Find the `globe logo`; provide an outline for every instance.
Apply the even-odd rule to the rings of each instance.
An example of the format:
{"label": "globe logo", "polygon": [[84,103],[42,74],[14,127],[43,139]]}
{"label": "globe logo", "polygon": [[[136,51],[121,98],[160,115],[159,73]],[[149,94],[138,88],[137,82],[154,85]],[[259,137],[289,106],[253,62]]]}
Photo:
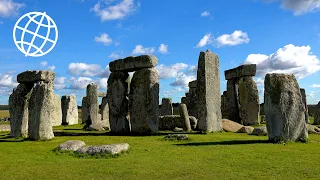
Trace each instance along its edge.
{"label": "globe logo", "polygon": [[38,57],[45,55],[51,51],[54,47],[58,39],[58,30],[56,25],[52,18],[45,13],[47,12],[29,12],[18,19],[14,27],[13,32],[13,36],[14,42],[16,46],[25,56]]}

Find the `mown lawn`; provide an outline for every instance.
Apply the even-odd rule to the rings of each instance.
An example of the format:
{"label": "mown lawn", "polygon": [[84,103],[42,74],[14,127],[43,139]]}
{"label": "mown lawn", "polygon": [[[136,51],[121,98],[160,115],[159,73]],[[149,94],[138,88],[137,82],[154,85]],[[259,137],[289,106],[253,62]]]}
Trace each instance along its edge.
{"label": "mown lawn", "polygon": [[[309,143],[268,144],[266,136],[261,137],[242,134],[230,133],[190,134],[191,140],[182,142],[162,140],[164,135],[158,136],[113,136],[99,132],[86,133],[80,130],[82,124],[68,127],[63,125],[54,129],[65,132],[64,136],[56,136],[54,140],[43,142],[24,141],[18,142],[9,142],[16,140],[7,138],[7,133],[0,133],[0,179],[319,179],[320,165],[320,135],[310,135]],[[131,148],[130,152],[115,158],[103,159],[79,158],[64,154],[60,154],[53,151],[59,144],[72,139],[82,140],[91,145],[129,142]],[[74,136],[65,136],[72,131]],[[74,132],[80,133],[77,137]]]}

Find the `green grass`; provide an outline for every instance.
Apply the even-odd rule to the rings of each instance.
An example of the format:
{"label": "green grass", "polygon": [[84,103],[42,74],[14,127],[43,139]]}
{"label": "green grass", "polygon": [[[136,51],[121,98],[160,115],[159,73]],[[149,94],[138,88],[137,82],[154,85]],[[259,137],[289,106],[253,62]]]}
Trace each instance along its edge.
{"label": "green grass", "polygon": [[[113,136],[107,135],[103,132],[85,132],[78,130],[83,126],[75,125],[66,127],[60,126],[54,129],[68,133],[84,133],[83,136],[57,136],[53,140],[44,142],[23,141],[17,142],[8,142],[16,140],[7,137],[7,133],[0,133],[0,153],[1,161],[0,165],[1,179],[319,179],[320,165],[319,157],[320,147],[320,135],[310,135],[309,143],[272,144],[266,143],[267,137],[252,136],[243,134],[229,133],[192,134],[188,135],[192,140],[186,141],[164,141],[163,136]],[[84,141],[89,145],[120,143],[129,143],[131,148],[129,153],[122,154],[115,158],[104,158],[98,159],[86,157],[79,158],[66,153],[58,153],[54,150],[59,144],[71,139]]]}

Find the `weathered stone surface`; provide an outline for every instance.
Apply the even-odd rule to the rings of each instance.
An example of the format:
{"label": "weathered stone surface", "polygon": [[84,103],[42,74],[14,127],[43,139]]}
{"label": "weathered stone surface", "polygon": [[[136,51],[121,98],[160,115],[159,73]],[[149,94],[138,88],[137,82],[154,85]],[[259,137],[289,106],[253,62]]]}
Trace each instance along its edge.
{"label": "weathered stone surface", "polygon": [[190,123],[189,116],[187,108],[188,107],[184,104],[180,104],[179,107],[180,117],[184,120],[183,129],[186,131],[191,131],[191,127]]}
{"label": "weathered stone surface", "polygon": [[254,128],[250,126],[244,126],[240,129],[238,129],[240,130],[236,132],[241,133],[251,134],[253,132]]}
{"label": "weathered stone surface", "polygon": [[158,131],[159,103],[159,89],[158,72],[153,68],[146,69],[140,70],[135,72],[132,78],[132,81],[130,85],[130,94],[129,96],[130,102],[129,109],[130,107],[130,112],[131,132],[138,133],[155,133]]}
{"label": "weathered stone surface", "polygon": [[107,93],[108,92],[98,92],[98,97],[106,97]]}
{"label": "weathered stone surface", "polygon": [[[184,127],[185,120],[179,115],[167,115],[165,116],[159,116],[159,130],[171,130],[175,128],[176,127]],[[195,117],[191,116],[189,116],[189,121],[193,131],[194,130],[195,130],[197,126],[197,121],[198,121]]]}
{"label": "weathered stone surface", "polygon": [[187,101],[187,97],[182,97],[181,99],[181,103],[187,104],[188,102]]}
{"label": "weathered stone surface", "polygon": [[98,119],[98,113],[99,109],[98,100],[98,86],[96,85],[97,84],[91,83],[87,85],[86,98],[88,110],[89,114],[91,118],[92,124],[98,123],[102,119]]}
{"label": "weathered stone surface", "polygon": [[128,113],[128,99],[127,95],[128,91],[128,81],[129,75],[128,73],[120,72],[112,72],[109,77],[108,80],[107,98],[109,109],[109,120],[110,124],[111,132],[120,133],[130,132],[130,126],[129,121],[127,117]]}
{"label": "weathered stone surface", "polygon": [[283,141],[285,142],[290,141],[306,141],[308,137],[308,134],[305,121],[305,107],[303,104],[299,86],[297,81],[294,75],[282,74],[267,74],[265,78],[264,87],[265,87],[264,98],[264,105],[265,117],[267,125],[269,140],[276,142]]}
{"label": "weathered stone surface", "polygon": [[172,100],[171,98],[162,98],[162,102],[160,110],[160,116],[171,115],[173,115],[173,111]]}
{"label": "weathered stone surface", "polygon": [[222,119],[222,127],[224,131],[229,132],[237,132],[244,126],[233,121],[226,119]]}
{"label": "weathered stone surface", "polygon": [[107,129],[110,129],[109,116],[109,108],[107,97],[103,97],[102,99],[101,106],[101,119],[104,120],[104,126],[107,127],[109,128]]}
{"label": "weathered stone surface", "polygon": [[221,115],[221,106],[220,83],[220,77],[219,60],[217,55],[208,51],[206,52],[201,52],[199,57],[197,75],[197,95],[198,99],[197,104],[198,114],[198,124],[199,130],[206,132],[214,132],[222,130]]}
{"label": "weathered stone surface", "polygon": [[114,155],[118,154],[122,152],[125,152],[129,150],[129,144],[125,143],[120,143],[122,144],[112,144],[108,145],[92,146],[85,146],[80,148],[75,152],[82,154],[94,155],[103,154],[109,154]]}
{"label": "weathered stone surface", "polygon": [[259,113],[260,107],[259,102],[259,98],[257,86],[255,82],[251,76],[247,76],[239,79],[239,87],[238,85],[239,91],[239,114],[240,118],[242,121],[243,125],[247,126],[259,124]]}
{"label": "weathered stone surface", "polygon": [[190,116],[198,117],[196,116],[198,116],[197,101],[197,95],[196,88],[192,87],[190,87],[189,90],[188,101],[185,103],[183,104],[186,104],[188,108],[188,112]]}
{"label": "weathered stone surface", "polygon": [[67,125],[79,124],[78,123],[78,108],[76,100],[76,96],[73,94],[69,96],[62,96],[61,100],[62,118],[62,124]]}
{"label": "weathered stone surface", "polygon": [[100,123],[98,124],[92,124],[85,130],[92,131],[104,131],[105,130],[102,124]]}
{"label": "weathered stone surface", "polygon": [[196,88],[197,86],[197,80],[193,80],[195,81],[190,81],[188,84],[189,88]]}
{"label": "weathered stone surface", "polygon": [[318,127],[313,125],[307,124],[308,133],[311,134],[319,134],[320,132],[320,128],[318,128]]}
{"label": "weathered stone surface", "polygon": [[228,80],[227,83],[227,92],[228,110],[228,119],[234,121],[238,123],[241,123],[241,120],[239,116],[239,109],[238,105],[239,100],[238,93],[238,87],[237,80]]}
{"label": "weathered stone surface", "polygon": [[53,103],[53,110],[51,120],[52,118],[52,126],[60,126],[62,123],[62,114],[61,103],[61,99],[59,95],[57,94],[55,94],[55,99]]}
{"label": "weathered stone surface", "polygon": [[266,122],[265,119],[265,115],[261,115],[260,118],[261,116],[260,123],[265,123]]}
{"label": "weathered stone surface", "polygon": [[266,136],[268,134],[267,127],[265,126],[261,126],[263,127],[258,127],[254,128],[253,133],[252,131],[252,135],[262,136]]}
{"label": "weathered stone surface", "polygon": [[225,78],[226,80],[230,80],[235,78],[239,78],[245,76],[255,76],[256,74],[256,64],[247,64],[231,69],[225,71]]}
{"label": "weathered stone surface", "polygon": [[177,141],[184,140],[189,140],[189,139],[188,135],[184,134],[170,134],[168,135],[167,135],[163,138],[166,140],[179,140]]}
{"label": "weathered stone surface", "polygon": [[55,96],[53,90],[53,82],[51,83],[44,83],[43,81],[39,81],[33,89],[33,91],[31,95],[28,107],[29,108],[28,125],[28,135],[31,140],[46,140],[54,138],[54,136],[52,128],[52,120],[47,117],[52,117],[53,110],[53,106],[52,103],[54,102]]}
{"label": "weathered stone surface", "polygon": [[229,114],[228,113],[228,106],[227,95],[227,91],[225,91],[224,91],[222,96],[221,94],[221,109],[222,119],[227,119]]}
{"label": "weathered stone surface", "polygon": [[172,130],[175,132],[183,132],[184,131],[183,128],[176,127]]}
{"label": "weathered stone surface", "polygon": [[33,84],[34,83],[30,84],[19,84],[13,91],[9,98],[9,103],[10,123],[11,130],[10,135],[12,137],[27,137],[28,135],[28,106],[30,97],[32,92]]}
{"label": "weathered stone surface", "polygon": [[123,71],[130,72],[137,71],[146,68],[151,68],[155,67],[158,63],[158,59],[155,56],[151,55],[143,55],[135,57],[130,56],[123,59],[116,60],[112,62],[109,63],[109,68],[111,72],[119,71]]}
{"label": "weathered stone surface", "polygon": [[83,97],[82,99],[81,114],[82,120],[82,124],[85,124],[88,119],[89,115],[89,110],[87,104],[87,97]]}
{"label": "weathered stone surface", "polygon": [[305,89],[301,88],[300,87],[300,91],[302,98],[303,105],[304,105],[306,110],[305,115],[305,119],[306,123],[309,123],[308,114],[307,100],[306,97]]}
{"label": "weathered stone surface", "polygon": [[84,146],[85,146],[85,142],[78,140],[68,140],[70,141],[66,141],[66,142],[61,144],[58,146],[58,150],[63,151],[75,151]]}
{"label": "weathered stone surface", "polygon": [[196,130],[197,126],[197,124],[198,120],[193,116],[189,116],[189,119],[192,130]]}
{"label": "weathered stone surface", "polygon": [[55,77],[55,73],[51,71],[46,70],[36,71],[32,71],[28,70],[28,71],[23,72],[17,75],[17,81],[20,83],[35,83],[39,81],[49,82],[53,82]]}

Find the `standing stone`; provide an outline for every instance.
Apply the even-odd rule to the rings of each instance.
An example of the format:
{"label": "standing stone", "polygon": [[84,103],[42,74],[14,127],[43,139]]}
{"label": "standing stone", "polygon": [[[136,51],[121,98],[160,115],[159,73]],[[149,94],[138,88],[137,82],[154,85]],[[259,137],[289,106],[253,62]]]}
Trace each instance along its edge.
{"label": "standing stone", "polygon": [[225,91],[224,91],[222,96],[221,94],[221,107],[222,119],[228,119],[228,106],[227,95],[227,91]]}
{"label": "standing stone", "polygon": [[162,103],[160,111],[160,115],[162,116],[169,115],[173,115],[173,111],[172,100],[171,98],[162,98]]}
{"label": "standing stone", "polygon": [[198,113],[198,124],[199,130],[207,132],[214,132],[222,130],[221,111],[221,107],[220,84],[220,77],[219,60],[217,55],[212,53],[208,49],[207,52],[201,52],[199,57],[197,75],[197,93],[198,99],[197,103]]}
{"label": "standing stone", "polygon": [[252,76],[246,76],[239,79],[239,115],[243,124],[243,125],[248,126],[255,125],[259,124],[259,111],[260,107],[259,102],[259,98],[257,86]]}
{"label": "standing stone", "polygon": [[87,104],[87,97],[83,97],[82,100],[81,114],[82,120],[82,124],[85,124],[89,117],[89,112]]}
{"label": "standing stone", "polygon": [[92,83],[91,83],[87,85],[86,98],[89,115],[90,115],[92,124],[96,124],[100,122],[101,120],[102,119],[98,119],[98,113],[99,109],[98,100],[98,86],[96,84]]}
{"label": "standing stone", "polygon": [[192,116],[196,117],[198,116],[197,101],[197,81],[195,80],[190,82],[189,81],[188,87],[189,85],[189,98],[188,96],[189,100],[187,104],[186,102],[186,104],[188,108],[189,115]]}
{"label": "standing stone", "polygon": [[305,115],[305,119],[306,123],[309,123],[308,114],[308,109],[306,97],[305,89],[301,88],[300,87],[301,97],[302,95],[302,100],[306,110]]}
{"label": "standing stone", "polygon": [[10,123],[11,131],[10,136],[13,137],[27,137],[28,133],[28,106],[30,97],[32,93],[33,83],[29,84],[19,84],[13,91],[9,98],[9,103]]}
{"label": "standing stone", "polygon": [[101,106],[101,110],[102,120],[109,119],[109,108],[107,100],[107,97],[103,97],[102,99]]}
{"label": "standing stone", "polygon": [[237,80],[228,80],[227,83],[227,92],[228,110],[228,119],[238,123],[241,123],[241,120],[239,116],[238,99],[239,99],[238,94],[237,84]]}
{"label": "standing stone", "polygon": [[184,104],[180,104],[179,106],[179,110],[181,118],[185,119],[184,120],[184,125],[183,129],[186,131],[191,131],[191,126],[188,113],[187,106]]}
{"label": "standing stone", "polygon": [[33,140],[46,140],[54,138],[54,136],[52,128],[52,120],[47,117],[52,117],[53,108],[52,103],[54,102],[55,96],[53,90],[53,82],[45,83],[44,81],[40,81],[36,83],[36,84],[31,95],[28,108],[29,108],[28,125],[28,134],[30,139]]}
{"label": "standing stone", "polygon": [[62,123],[62,116],[61,101],[60,96],[57,94],[54,95],[55,99],[53,104],[52,102],[53,106],[52,118],[52,126],[60,126]]}
{"label": "standing stone", "polygon": [[158,78],[159,76],[157,71],[153,68],[148,68],[150,69],[145,69],[137,71],[134,73],[130,87],[130,97],[129,95],[130,102],[129,109],[130,107],[130,112],[131,132],[138,133],[156,133],[158,130],[159,102],[159,83]]}
{"label": "standing stone", "polygon": [[62,96],[61,100],[62,118],[62,124],[67,125],[79,124],[78,123],[78,108],[76,100],[76,96],[72,94],[73,95],[67,96]]}
{"label": "standing stone", "polygon": [[303,104],[299,86],[297,81],[294,75],[282,74],[267,74],[265,78],[264,87],[265,87],[264,98],[264,104],[265,116],[267,127],[268,132],[269,140],[276,142],[283,141],[285,142],[290,141],[306,141],[308,137],[308,133],[305,121],[305,107]]}
{"label": "standing stone", "polygon": [[128,118],[128,96],[127,98],[128,90],[128,84],[127,79],[129,78],[129,74],[124,72],[112,72],[109,77],[108,80],[107,96],[107,100],[109,108],[109,120],[110,124],[111,132],[120,133],[130,132],[130,126]]}
{"label": "standing stone", "polygon": [[317,105],[316,104],[314,119],[314,123],[315,125],[319,125],[320,123],[320,100]]}

